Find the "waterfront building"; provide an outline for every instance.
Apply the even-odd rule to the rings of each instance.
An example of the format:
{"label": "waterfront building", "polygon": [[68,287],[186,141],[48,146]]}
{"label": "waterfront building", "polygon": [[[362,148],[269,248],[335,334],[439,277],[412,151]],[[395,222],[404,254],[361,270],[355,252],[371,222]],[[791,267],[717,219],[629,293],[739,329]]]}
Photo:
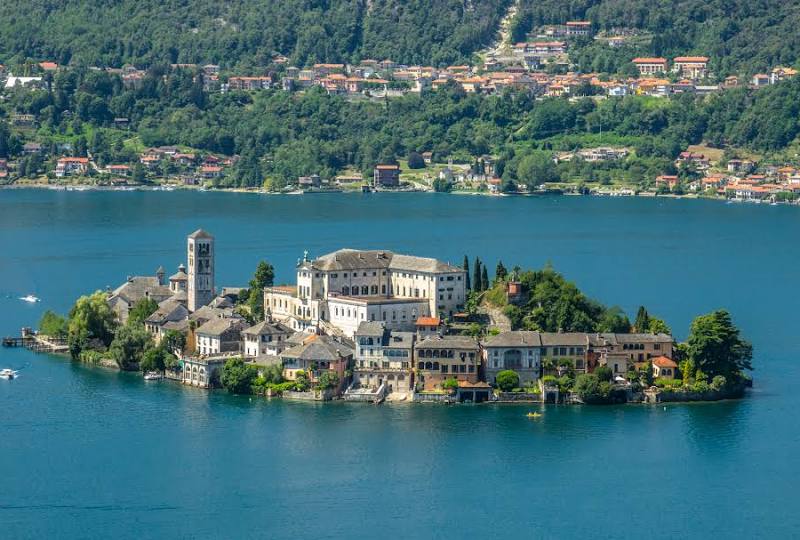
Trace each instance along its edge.
{"label": "waterfront building", "polygon": [[214,297],[214,238],[204,230],[199,229],[187,237],[188,259],[188,284],[187,293],[189,310],[194,311],[203,306],[209,304]]}
{"label": "waterfront building", "polygon": [[229,356],[216,356],[212,357],[184,357],[182,360],[182,383],[188,385],[204,388],[211,388],[217,384],[223,367]]}
{"label": "waterfront building", "polygon": [[336,393],[340,392],[342,387],[345,383],[345,373],[352,363],[354,351],[351,346],[330,336],[312,334],[307,336],[303,336],[301,343],[285,350],[280,355],[281,361],[284,368],[283,373],[287,380],[297,380],[298,371],[305,372],[313,386],[317,384],[321,375],[326,372],[331,372],[337,374],[340,384]]}
{"label": "waterfront building", "polygon": [[525,387],[536,383],[541,375],[541,359],[542,341],[539,333],[531,331],[506,331],[494,336],[488,337],[482,344],[486,381],[495,385],[498,372],[505,370],[514,370],[519,376],[521,386]]}
{"label": "waterfront building", "polygon": [[374,168],[373,179],[373,183],[374,187],[398,187],[400,184],[400,166],[393,164],[379,164]]}
{"label": "waterfront building", "polygon": [[273,356],[277,357],[284,349],[290,346],[287,340],[294,332],[291,328],[281,322],[273,321],[270,316],[267,320],[258,323],[242,331],[244,350],[245,357],[256,358],[264,356]]}
{"label": "waterfront building", "polygon": [[355,361],[353,370],[354,386],[379,391],[383,386],[382,395],[397,393],[407,395],[413,391],[413,358],[415,335],[411,332],[391,331],[384,321],[362,321],[355,334]]}
{"label": "waterfront building", "polygon": [[195,330],[195,353],[202,355],[216,355],[229,352],[239,352],[241,349],[241,332],[247,327],[246,323],[243,319],[230,317],[223,317],[210,320]]}
{"label": "waterfront building", "polygon": [[416,364],[417,387],[421,387],[425,390],[433,390],[440,389],[443,382],[449,378],[453,378],[460,382],[479,383],[480,377],[481,357],[478,342],[471,338],[459,336],[430,336],[416,343],[414,347],[414,360]]}
{"label": "waterfront building", "polygon": [[595,336],[596,343],[592,347],[599,365],[604,365],[610,368],[615,375],[624,376],[635,364],[647,362],[656,357],[672,358],[673,354],[674,338],[668,334],[632,333],[603,333]]}
{"label": "waterfront building", "polygon": [[673,379],[676,374],[678,366],[672,359],[665,356],[659,356],[651,360],[653,376],[655,378]]}
{"label": "waterfront building", "polygon": [[312,260],[305,256],[297,265],[297,286],[266,287],[264,304],[277,319],[284,320],[295,330],[319,329],[336,330],[351,338],[362,321],[385,321],[389,329],[413,331],[417,318],[428,316],[452,316],[463,309],[466,296],[464,270],[435,259],[397,254],[387,251],[342,249]]}
{"label": "waterfront building", "polygon": [[567,333],[539,333],[542,344],[541,353],[541,362],[546,374],[561,374],[562,369],[571,369],[578,373],[587,373],[589,342],[589,334],[576,332]]}

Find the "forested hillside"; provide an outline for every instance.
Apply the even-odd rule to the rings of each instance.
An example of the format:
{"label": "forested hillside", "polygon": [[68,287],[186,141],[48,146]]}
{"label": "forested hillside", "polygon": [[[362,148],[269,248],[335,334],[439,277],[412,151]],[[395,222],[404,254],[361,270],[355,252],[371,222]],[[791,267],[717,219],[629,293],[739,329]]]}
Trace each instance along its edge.
{"label": "forested hillside", "polygon": [[216,63],[226,67],[248,68],[267,65],[273,53],[285,54],[295,63],[356,61],[362,58],[389,59],[407,63],[445,64],[468,61],[473,53],[491,40],[510,0],[123,0],[3,0],[0,4],[0,64],[31,59],[49,59],[65,65],[73,61],[102,66],[118,66],[129,63],[145,66],[155,63]]}
{"label": "forested hillside", "polygon": [[[644,55],[667,56],[701,54],[712,59],[711,69],[722,75],[737,73],[751,74],[778,65],[794,65],[800,55],[800,2],[795,0],[587,0],[522,0],[523,6],[514,22],[513,35],[516,40],[522,40],[528,31],[541,25],[563,23],[568,20],[583,19],[591,20],[598,31],[621,27],[649,31],[653,36],[652,41],[637,52]],[[604,47],[594,55],[603,59],[593,66],[589,63],[586,67],[595,69],[602,68],[604,62],[613,62],[614,51]]]}

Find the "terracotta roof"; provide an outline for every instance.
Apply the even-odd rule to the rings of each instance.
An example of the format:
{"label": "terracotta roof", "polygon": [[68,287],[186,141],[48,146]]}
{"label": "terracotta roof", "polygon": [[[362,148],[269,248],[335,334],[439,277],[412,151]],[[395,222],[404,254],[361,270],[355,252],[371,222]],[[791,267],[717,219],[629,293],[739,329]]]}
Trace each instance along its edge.
{"label": "terracotta roof", "polygon": [[416,326],[438,326],[441,322],[438,317],[419,317],[416,322]]}
{"label": "terracotta roof", "polygon": [[678,367],[677,363],[670,359],[664,356],[660,356],[651,360],[653,365],[662,368],[672,368],[674,369]]}
{"label": "terracotta roof", "polygon": [[680,63],[704,63],[708,62],[709,58],[702,56],[685,56],[681,57],[675,57],[673,62]]}
{"label": "terracotta roof", "polygon": [[631,61],[636,64],[642,63],[640,64],[650,64],[657,63],[662,64],[667,62],[666,58],[646,57],[637,57]]}

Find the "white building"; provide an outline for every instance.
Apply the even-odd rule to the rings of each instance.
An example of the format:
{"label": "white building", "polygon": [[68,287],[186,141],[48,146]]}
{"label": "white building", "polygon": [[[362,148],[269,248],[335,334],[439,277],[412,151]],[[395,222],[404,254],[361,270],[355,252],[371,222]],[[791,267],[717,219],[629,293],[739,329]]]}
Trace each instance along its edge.
{"label": "white building", "polygon": [[261,322],[242,331],[245,356],[255,358],[263,356],[277,356],[291,344],[286,340],[295,332],[283,323],[268,320]]}
{"label": "white building", "polygon": [[310,261],[306,256],[297,266],[297,283],[295,287],[270,287],[265,290],[265,306],[277,318],[286,320],[297,331],[330,323],[351,337],[361,321],[386,321],[390,328],[402,329],[407,321],[410,330],[418,317],[431,315],[446,317],[464,309],[466,295],[464,270],[435,259],[396,254],[388,251],[367,251],[343,249]]}
{"label": "white building", "polygon": [[354,383],[362,388],[377,390],[383,387],[386,393],[409,394],[413,389],[413,350],[415,338],[415,333],[390,331],[384,322],[362,322],[355,335],[356,351],[353,371]]}

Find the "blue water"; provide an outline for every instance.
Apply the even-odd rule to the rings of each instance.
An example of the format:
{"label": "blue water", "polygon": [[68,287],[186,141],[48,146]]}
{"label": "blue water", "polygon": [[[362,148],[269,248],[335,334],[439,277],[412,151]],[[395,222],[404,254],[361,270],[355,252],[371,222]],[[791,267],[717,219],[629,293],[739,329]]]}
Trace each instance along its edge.
{"label": "blue water", "polygon": [[[0,334],[17,334],[22,325],[34,325],[45,308],[66,312],[75,296],[122,282],[129,274],[149,274],[162,263],[170,274],[184,258],[184,235],[201,226],[217,236],[218,286],[245,284],[259,259],[274,263],[280,281],[292,280],[295,260],[307,249],[314,256],[342,247],[389,249],[461,262],[465,252],[490,263],[538,267],[549,261],[592,296],[633,313],[640,303],[668,322],[682,339],[694,314],[727,307],[756,349],[756,389],[744,401],[693,405],[548,408],[540,421],[527,420],[525,406],[373,406],[283,403],[143,382],[138,376],[77,366],[64,359],[0,349],[0,367],[21,368],[20,379],[0,383],[0,537],[9,538],[334,538],[364,536],[407,538],[526,537],[788,538],[800,535],[795,464],[800,443],[797,390],[799,346],[797,325],[800,212],[795,208],[654,199],[542,198],[492,198],[422,194],[279,197],[213,193],[138,193],[1,191],[0,204]],[[43,299],[33,306],[17,300],[29,292]]]}

